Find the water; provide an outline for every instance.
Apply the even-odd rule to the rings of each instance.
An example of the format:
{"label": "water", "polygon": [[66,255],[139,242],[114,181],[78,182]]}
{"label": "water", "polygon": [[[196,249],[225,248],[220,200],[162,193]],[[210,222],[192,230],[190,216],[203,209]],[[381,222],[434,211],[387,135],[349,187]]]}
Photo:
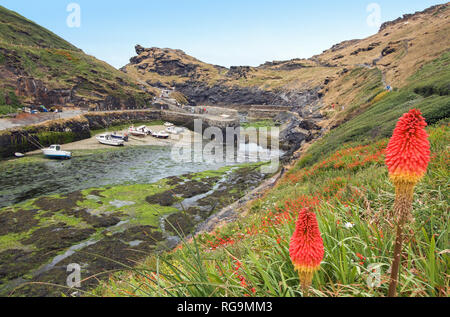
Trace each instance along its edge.
{"label": "water", "polygon": [[[96,153],[90,155],[75,157],[68,161],[56,161],[52,160],[35,162],[25,164],[18,162],[17,164],[0,162],[0,207],[8,206],[45,195],[70,193],[75,191],[89,188],[102,187],[110,185],[135,184],[144,184],[153,183],[167,177],[218,169],[226,165],[236,165],[235,162],[188,162],[179,163],[171,160],[171,147],[147,146],[140,147],[127,147],[112,151]],[[262,150],[253,146],[257,151]]]}

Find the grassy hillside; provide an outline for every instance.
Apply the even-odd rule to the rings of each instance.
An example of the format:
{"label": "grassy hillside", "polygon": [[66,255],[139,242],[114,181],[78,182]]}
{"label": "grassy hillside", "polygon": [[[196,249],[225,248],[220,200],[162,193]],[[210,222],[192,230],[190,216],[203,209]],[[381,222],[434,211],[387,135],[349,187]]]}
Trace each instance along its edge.
{"label": "grassy hillside", "polygon": [[56,48],[70,50],[79,50],[79,49],[48,30],[25,18],[15,12],[0,6],[0,42],[18,45],[29,46],[38,46],[44,48]]}
{"label": "grassy hillside", "polygon": [[323,154],[327,154],[335,150],[344,143],[357,141],[365,144],[377,139],[390,137],[399,117],[413,107],[420,109],[429,124],[434,124],[443,118],[450,117],[450,53],[446,52],[439,58],[425,65],[415,74],[408,79],[405,87],[392,92],[387,92],[374,82],[366,80],[360,94],[354,103],[349,105],[345,111],[334,114],[337,118],[348,118],[360,113],[357,118],[341,124],[322,139],[312,146],[307,156],[301,161],[300,166],[304,166],[319,159]]}
{"label": "grassy hillside", "polygon": [[59,105],[63,106],[98,107],[109,97],[117,98],[116,107],[124,107],[131,106],[142,107],[155,95],[155,91],[148,87],[144,90],[131,78],[106,63],[86,54],[58,36],[14,12],[0,6],[0,113],[5,113],[15,110],[18,104],[43,104],[47,106]]}
{"label": "grassy hillside", "polygon": [[[450,279],[448,274],[449,200],[449,162],[448,145],[450,141],[449,109],[450,99],[448,94],[449,54],[445,53],[409,78],[408,85],[392,93],[380,95],[379,86],[366,82],[364,86],[368,93],[359,99],[360,110],[350,109],[345,124],[331,131],[319,142],[312,146],[304,158],[284,176],[277,186],[242,212],[239,221],[219,228],[214,233],[201,235],[170,253],[149,258],[137,268],[114,275],[95,292],[99,295],[121,296],[303,296],[297,275],[289,257],[289,242],[293,232],[298,212],[305,207],[315,207],[325,247],[325,257],[320,271],[315,275],[310,296],[386,296],[389,282],[389,275],[395,232],[391,211],[394,203],[394,186],[390,183],[384,160],[385,149],[395,124],[402,114],[412,108],[421,109],[430,125],[427,129],[430,136],[432,159],[426,178],[417,187],[414,198],[414,222],[408,225],[407,236],[400,276],[400,296],[449,296]],[[369,286],[368,281],[376,281],[375,287]]]}

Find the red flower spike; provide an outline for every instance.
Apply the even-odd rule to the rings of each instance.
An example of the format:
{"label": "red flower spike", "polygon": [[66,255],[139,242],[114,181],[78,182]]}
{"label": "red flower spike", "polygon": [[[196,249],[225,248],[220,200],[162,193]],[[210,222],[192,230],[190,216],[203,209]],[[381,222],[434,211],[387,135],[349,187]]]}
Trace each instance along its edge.
{"label": "red flower spike", "polygon": [[324,247],[316,216],[316,214],[305,207],[300,213],[296,225],[296,229],[291,239],[290,248],[290,256],[295,268],[299,273],[301,278],[307,276],[307,280],[312,278],[313,273],[319,270],[321,262],[324,256]]}
{"label": "red flower spike", "polygon": [[388,166],[390,178],[396,185],[404,183],[415,184],[425,175],[430,159],[430,144],[428,139],[428,135],[424,128],[428,125],[419,110],[413,109],[408,113],[404,114],[397,124],[392,137],[388,145],[386,152],[386,165]]}

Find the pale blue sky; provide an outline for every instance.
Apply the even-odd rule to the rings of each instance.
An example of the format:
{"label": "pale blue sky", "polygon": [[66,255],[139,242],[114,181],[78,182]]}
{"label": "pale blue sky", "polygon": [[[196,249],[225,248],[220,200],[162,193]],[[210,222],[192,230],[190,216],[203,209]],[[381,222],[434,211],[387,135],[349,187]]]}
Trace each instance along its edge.
{"label": "pale blue sky", "polygon": [[[349,0],[345,1],[327,0],[133,0],[122,1],[102,0],[0,0],[0,4],[15,11],[49,29],[78,47],[118,68],[128,63],[130,57],[135,55],[134,48],[135,44],[182,49],[187,53],[206,62],[225,66],[238,65],[247,65],[256,66],[266,61],[290,59],[299,57],[307,58],[319,53],[337,43],[344,40],[367,37],[377,32],[378,28],[367,25],[367,6],[372,2],[378,3],[381,9],[381,18],[382,22],[394,19],[406,13],[411,13],[447,1],[429,0]],[[81,10],[81,28],[68,28],[66,21],[67,17],[66,6],[72,2],[79,3]]]}

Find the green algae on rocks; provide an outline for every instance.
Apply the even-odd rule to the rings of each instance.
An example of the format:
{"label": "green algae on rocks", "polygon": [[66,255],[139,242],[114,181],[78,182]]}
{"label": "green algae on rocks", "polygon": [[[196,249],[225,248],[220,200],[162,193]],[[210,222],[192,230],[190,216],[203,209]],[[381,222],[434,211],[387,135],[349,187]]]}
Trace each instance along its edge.
{"label": "green algae on rocks", "polygon": [[[108,186],[77,191],[67,194],[58,194],[40,197],[12,206],[0,209],[0,294],[7,294],[17,287],[13,295],[18,296],[59,296],[68,291],[63,288],[67,277],[66,266],[71,263],[83,263],[82,276],[86,278],[93,275],[107,277],[109,271],[123,269],[127,266],[132,266],[154,252],[159,252],[173,248],[181,241],[180,236],[186,236],[193,232],[195,228],[213,214],[258,185],[267,175],[261,173],[259,168],[266,163],[257,163],[223,167],[218,170],[170,177],[151,184],[143,184]],[[97,285],[97,279],[89,279],[82,285],[85,291]],[[40,282],[60,285],[52,287],[47,285],[25,284],[28,282]]]}

